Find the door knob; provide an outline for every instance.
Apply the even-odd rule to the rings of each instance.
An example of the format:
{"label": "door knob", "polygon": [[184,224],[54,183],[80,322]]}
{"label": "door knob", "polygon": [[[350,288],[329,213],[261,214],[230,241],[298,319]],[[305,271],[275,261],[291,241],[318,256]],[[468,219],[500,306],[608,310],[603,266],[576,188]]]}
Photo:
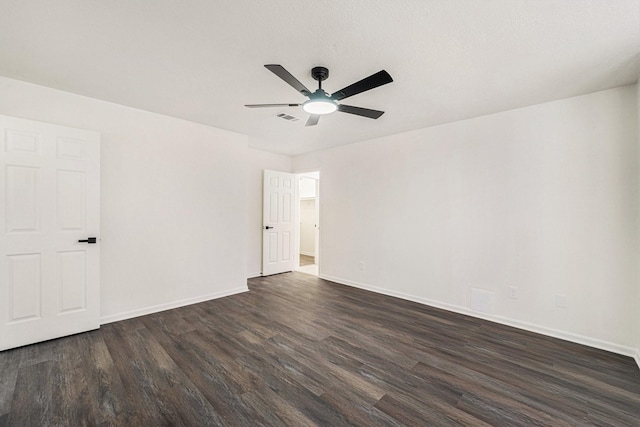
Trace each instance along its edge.
{"label": "door knob", "polygon": [[269,226],[265,226],[266,231],[267,230],[272,229],[275,227]]}
{"label": "door knob", "polygon": [[97,238],[95,237],[89,237],[88,239],[84,240],[78,240],[79,243],[83,243],[94,244],[97,242]]}

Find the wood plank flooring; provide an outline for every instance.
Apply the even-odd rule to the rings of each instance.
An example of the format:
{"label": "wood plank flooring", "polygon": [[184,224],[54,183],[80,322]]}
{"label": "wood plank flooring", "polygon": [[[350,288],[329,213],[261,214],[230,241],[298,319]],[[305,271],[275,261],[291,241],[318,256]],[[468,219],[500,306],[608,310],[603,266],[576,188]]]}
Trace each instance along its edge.
{"label": "wood plank flooring", "polygon": [[249,280],[251,292],[103,326],[100,330],[0,353],[0,425],[7,426],[169,426],[255,426],[260,425],[321,426],[441,426],[456,425],[481,426],[586,426],[591,425],[640,426],[640,371],[631,358],[332,283],[299,272]]}

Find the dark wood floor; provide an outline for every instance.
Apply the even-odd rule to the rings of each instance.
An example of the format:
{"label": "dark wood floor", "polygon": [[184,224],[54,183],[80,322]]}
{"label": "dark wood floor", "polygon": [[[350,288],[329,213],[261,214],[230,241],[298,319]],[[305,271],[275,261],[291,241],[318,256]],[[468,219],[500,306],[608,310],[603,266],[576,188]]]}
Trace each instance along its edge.
{"label": "dark wood floor", "polygon": [[392,425],[430,426],[461,425],[533,426],[640,425],[640,370],[630,358],[327,282],[310,275],[292,273],[249,280],[251,292],[103,326],[100,330],[0,353],[0,426],[93,425],[143,426],[180,425],[289,425],[293,426]]}

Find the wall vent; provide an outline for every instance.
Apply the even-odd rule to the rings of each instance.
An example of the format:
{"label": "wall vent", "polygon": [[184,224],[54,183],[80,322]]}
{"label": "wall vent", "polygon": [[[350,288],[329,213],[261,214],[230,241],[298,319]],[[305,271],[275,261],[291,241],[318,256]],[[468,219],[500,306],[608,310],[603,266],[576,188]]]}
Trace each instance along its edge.
{"label": "wall vent", "polygon": [[470,308],[475,311],[488,314],[494,314],[495,310],[495,294],[496,293],[476,288],[471,288]]}
{"label": "wall vent", "polygon": [[286,113],[279,113],[275,115],[277,116],[275,117],[281,118],[288,121],[292,122],[296,122],[300,120],[300,118],[296,117]]}

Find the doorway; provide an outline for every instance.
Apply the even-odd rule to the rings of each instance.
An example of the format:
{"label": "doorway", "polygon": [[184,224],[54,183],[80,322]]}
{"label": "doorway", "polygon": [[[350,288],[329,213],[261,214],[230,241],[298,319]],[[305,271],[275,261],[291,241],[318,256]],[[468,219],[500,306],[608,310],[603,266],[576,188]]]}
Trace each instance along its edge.
{"label": "doorway", "polygon": [[319,261],[320,257],[319,248],[319,193],[320,175],[319,171],[314,171],[298,174],[299,196],[299,228],[298,232],[299,240],[299,261],[297,271],[318,276],[319,270]]}

